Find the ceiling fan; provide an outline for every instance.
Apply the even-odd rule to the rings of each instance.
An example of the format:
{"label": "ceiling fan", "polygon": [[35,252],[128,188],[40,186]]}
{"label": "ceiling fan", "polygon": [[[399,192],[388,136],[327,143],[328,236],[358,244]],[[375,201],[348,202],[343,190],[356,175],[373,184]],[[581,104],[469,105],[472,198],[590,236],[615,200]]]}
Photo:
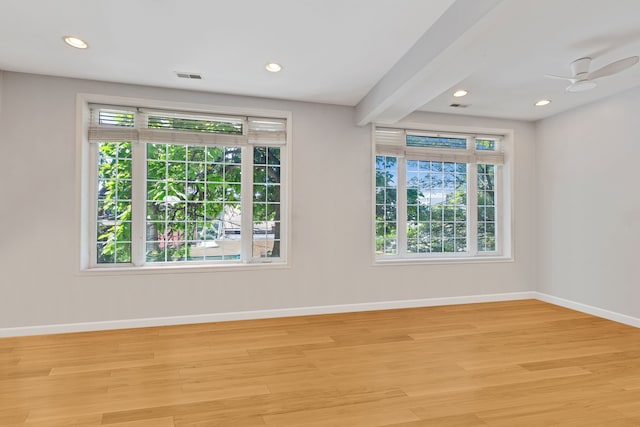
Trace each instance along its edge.
{"label": "ceiling fan", "polygon": [[571,83],[566,89],[567,92],[580,92],[592,89],[596,87],[594,80],[611,75],[616,74],[638,63],[640,58],[638,55],[615,61],[596,70],[589,72],[589,67],[592,59],[588,57],[581,58],[576,60],[571,63],[572,77],[559,76],[546,74],[544,77],[567,80]]}

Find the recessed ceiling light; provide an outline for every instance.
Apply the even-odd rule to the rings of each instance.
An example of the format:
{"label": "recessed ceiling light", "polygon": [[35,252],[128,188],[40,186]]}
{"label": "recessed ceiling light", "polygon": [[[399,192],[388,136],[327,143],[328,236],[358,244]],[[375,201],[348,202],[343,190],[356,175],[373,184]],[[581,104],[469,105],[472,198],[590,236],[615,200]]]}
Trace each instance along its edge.
{"label": "recessed ceiling light", "polygon": [[276,73],[282,70],[282,66],[280,64],[272,62],[273,63],[268,63],[265,65],[265,69],[270,72]]}
{"label": "recessed ceiling light", "polygon": [[545,106],[551,103],[551,101],[546,99],[544,99],[537,101],[535,104],[535,106]]}
{"label": "recessed ceiling light", "polygon": [[79,38],[71,36],[65,36],[64,39],[65,43],[72,47],[80,49],[84,49],[88,48],[88,44],[83,40]]}
{"label": "recessed ceiling light", "polygon": [[453,94],[454,97],[462,97],[468,94],[468,91],[461,89],[462,90],[458,90],[455,92]]}

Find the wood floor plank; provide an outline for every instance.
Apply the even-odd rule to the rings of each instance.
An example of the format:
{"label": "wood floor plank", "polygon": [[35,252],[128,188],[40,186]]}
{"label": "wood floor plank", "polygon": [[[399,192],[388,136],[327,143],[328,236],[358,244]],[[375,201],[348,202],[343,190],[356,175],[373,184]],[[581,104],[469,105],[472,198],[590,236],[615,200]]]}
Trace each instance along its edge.
{"label": "wood floor plank", "polygon": [[52,419],[35,421],[31,421],[25,424],[26,427],[97,427],[101,425],[101,414],[89,414],[91,415],[73,416],[64,416],[56,419]]}
{"label": "wood floor plank", "polygon": [[174,417],[176,427],[266,427],[262,417],[257,415],[221,415],[218,413],[198,412],[200,413],[182,415]]}
{"label": "wood floor plank", "polygon": [[19,406],[17,407],[11,407],[9,403],[5,400],[0,400],[0,410],[0,425],[18,425],[25,422],[29,414],[29,410]]}
{"label": "wood floor plank", "polygon": [[484,422],[484,421],[474,414],[463,414],[459,415],[455,415],[451,416],[427,419],[403,423],[388,424],[380,427],[432,427],[436,426],[441,427],[480,427],[489,425]]}
{"label": "wood floor plank", "polygon": [[333,407],[321,410],[315,410],[308,413],[290,413],[278,415],[270,415],[265,417],[265,422],[267,427],[371,427],[380,426],[386,424],[396,424],[419,420],[418,417],[409,410],[403,409],[386,409],[379,406],[371,408],[364,408],[358,404],[353,406]]}
{"label": "wood floor plank", "polygon": [[547,426],[640,426],[640,330],[535,300],[488,303],[201,324],[0,339],[0,426],[17,426],[212,427],[294,427]]}
{"label": "wood floor plank", "polygon": [[175,427],[175,425],[173,417],[166,417],[162,418],[159,418],[128,422],[112,424],[111,427]]}

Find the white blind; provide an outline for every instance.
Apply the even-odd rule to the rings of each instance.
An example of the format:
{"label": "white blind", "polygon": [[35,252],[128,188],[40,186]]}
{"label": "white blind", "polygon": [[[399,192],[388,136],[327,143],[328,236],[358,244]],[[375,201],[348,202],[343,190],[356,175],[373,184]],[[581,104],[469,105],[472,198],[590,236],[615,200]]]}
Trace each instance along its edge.
{"label": "white blind", "polygon": [[130,141],[211,145],[230,145],[239,146],[249,144],[274,145],[285,145],[287,137],[287,123],[286,119],[219,115],[200,113],[113,106],[90,104],[91,118],[88,136],[89,142],[94,143],[106,141]]}
{"label": "white blind", "polygon": [[286,120],[282,119],[248,117],[248,141],[250,144],[269,145],[284,145],[286,142]]}
{"label": "white blind", "polygon": [[90,123],[88,139],[92,143],[104,141],[138,141],[138,133],[135,124],[135,118],[136,110],[124,107],[90,105]]}
{"label": "white blind", "polygon": [[238,135],[218,133],[210,133],[178,130],[154,129],[143,128],[138,131],[139,141],[147,143],[179,143],[197,145],[230,145],[239,146],[246,145],[246,138],[243,134]]}
{"label": "white blind", "polygon": [[[451,148],[460,145],[451,143],[448,147],[445,142],[440,146],[436,144],[432,146],[407,146],[407,136],[431,137],[438,139],[440,135],[423,131],[392,128],[376,127],[374,133],[376,151],[378,155],[405,157],[412,159],[430,161],[440,161],[464,163],[504,164],[504,155],[500,136],[482,136],[467,134],[457,134],[449,139],[455,142],[466,139],[466,144],[459,148]],[[476,149],[476,139],[490,140],[494,143],[492,149]]]}
{"label": "white blind", "polygon": [[457,149],[434,148],[430,147],[405,147],[405,153],[406,157],[417,160],[432,161],[454,162],[461,163],[475,163],[475,156],[467,150]]}
{"label": "white blind", "polygon": [[375,130],[376,150],[378,154],[390,156],[403,157],[405,153],[406,139],[406,133],[404,129],[381,128],[376,128]]}

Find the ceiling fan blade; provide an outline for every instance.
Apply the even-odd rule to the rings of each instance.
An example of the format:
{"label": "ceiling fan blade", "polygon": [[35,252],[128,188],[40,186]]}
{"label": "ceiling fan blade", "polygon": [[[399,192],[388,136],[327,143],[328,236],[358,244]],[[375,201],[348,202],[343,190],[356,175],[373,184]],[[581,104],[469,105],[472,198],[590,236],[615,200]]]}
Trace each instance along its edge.
{"label": "ceiling fan blade", "polygon": [[640,59],[640,57],[636,56],[632,56],[627,58],[616,61],[594,71],[588,74],[586,78],[591,80],[615,74],[620,72],[638,63]]}
{"label": "ceiling fan blade", "polygon": [[597,85],[596,83],[590,80],[579,80],[581,81],[574,82],[566,88],[566,92],[575,93],[590,90],[596,87]]}
{"label": "ceiling fan blade", "polygon": [[574,77],[562,76],[547,74],[545,74],[545,77],[555,79],[570,80],[575,80],[575,78]]}

